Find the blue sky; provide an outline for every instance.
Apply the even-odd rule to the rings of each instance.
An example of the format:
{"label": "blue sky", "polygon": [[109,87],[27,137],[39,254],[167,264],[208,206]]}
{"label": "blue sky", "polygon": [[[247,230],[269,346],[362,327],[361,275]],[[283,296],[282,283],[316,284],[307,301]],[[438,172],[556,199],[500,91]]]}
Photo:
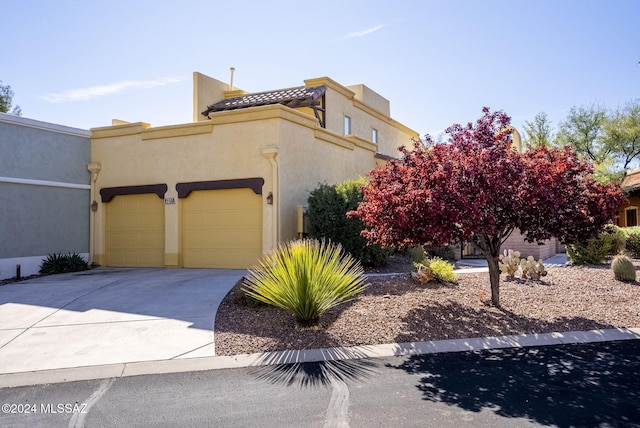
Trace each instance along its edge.
{"label": "blue sky", "polygon": [[483,106],[507,112],[517,128],[543,110],[556,127],[571,107],[599,103],[613,109],[640,97],[640,0],[567,0],[333,1],[160,0],[146,1],[24,1],[8,1],[2,6],[4,39],[0,67],[0,79],[15,91],[14,103],[21,106],[24,117],[85,129],[110,125],[112,118],[161,126],[192,121],[192,71],[197,71],[228,82],[230,67],[235,67],[234,85],[251,92],[304,85],[302,80],[326,75],[344,85],[363,83],[390,100],[392,117],[423,134],[436,133],[453,124],[477,120]]}

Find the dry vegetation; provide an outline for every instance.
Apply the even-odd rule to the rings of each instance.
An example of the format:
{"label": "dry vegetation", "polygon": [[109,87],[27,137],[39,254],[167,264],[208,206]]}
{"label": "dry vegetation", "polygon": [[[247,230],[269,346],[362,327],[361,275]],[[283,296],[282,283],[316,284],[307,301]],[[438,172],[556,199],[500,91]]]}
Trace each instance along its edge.
{"label": "dry vegetation", "polygon": [[[270,351],[448,339],[628,327],[640,327],[640,282],[626,283],[615,280],[609,266],[551,268],[543,281],[501,281],[501,309],[489,306],[487,302],[490,296],[488,273],[461,273],[457,284],[419,284],[407,273],[391,276],[375,276],[368,279],[369,287],[353,301],[341,305],[322,316],[322,326],[314,330],[302,330],[296,327],[293,317],[284,311],[268,306],[250,307],[236,302],[232,292],[227,296],[219,308],[215,323],[216,355],[226,355]],[[409,270],[402,266],[391,266],[396,269]],[[637,269],[640,265],[640,261],[634,260]]]}

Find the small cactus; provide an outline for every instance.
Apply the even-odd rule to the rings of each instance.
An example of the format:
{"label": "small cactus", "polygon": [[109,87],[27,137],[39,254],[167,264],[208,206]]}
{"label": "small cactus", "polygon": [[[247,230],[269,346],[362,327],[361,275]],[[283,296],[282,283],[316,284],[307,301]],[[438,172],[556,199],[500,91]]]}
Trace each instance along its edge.
{"label": "small cactus", "polygon": [[528,279],[540,280],[542,277],[547,275],[547,272],[544,267],[543,263],[541,259],[536,262],[533,256],[529,256],[526,260],[521,260],[520,266],[522,273],[521,275],[523,279]]}
{"label": "small cactus", "polygon": [[629,258],[623,255],[619,255],[614,257],[611,266],[616,279],[622,281],[631,282],[636,280],[636,272],[635,267]]}
{"label": "small cactus", "polygon": [[499,265],[501,272],[506,274],[507,279],[514,279],[515,275],[518,270],[520,266],[520,252],[509,249],[510,250],[504,250],[503,254],[499,255]]}

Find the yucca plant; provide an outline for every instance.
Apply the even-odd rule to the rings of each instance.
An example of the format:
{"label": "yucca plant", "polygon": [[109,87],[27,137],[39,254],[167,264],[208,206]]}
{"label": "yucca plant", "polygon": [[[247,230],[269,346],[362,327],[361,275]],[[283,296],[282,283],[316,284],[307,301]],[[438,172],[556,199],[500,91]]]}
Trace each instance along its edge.
{"label": "yucca plant", "polygon": [[342,252],[342,246],[328,242],[313,240],[297,240],[285,244],[263,258],[256,267],[250,269],[245,281],[245,293],[258,300],[285,310],[293,314],[300,325],[309,326],[317,324],[321,315],[327,310],[339,304],[350,300],[365,288],[363,270],[359,262],[348,254]]}

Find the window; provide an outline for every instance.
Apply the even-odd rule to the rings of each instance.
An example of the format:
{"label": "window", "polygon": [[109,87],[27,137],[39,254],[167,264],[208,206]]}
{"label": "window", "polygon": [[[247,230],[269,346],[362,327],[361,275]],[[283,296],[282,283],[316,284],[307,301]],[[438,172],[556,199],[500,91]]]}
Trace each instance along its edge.
{"label": "window", "polygon": [[625,224],[627,227],[636,226],[638,225],[638,212],[637,208],[633,207],[635,208],[628,208],[625,210],[626,220],[626,224]]}
{"label": "window", "polygon": [[345,115],[344,118],[344,135],[348,135],[351,134],[351,119],[350,117]]}
{"label": "window", "polygon": [[372,128],[372,134],[371,139],[373,143],[377,144],[378,142],[378,130],[374,128]]}

